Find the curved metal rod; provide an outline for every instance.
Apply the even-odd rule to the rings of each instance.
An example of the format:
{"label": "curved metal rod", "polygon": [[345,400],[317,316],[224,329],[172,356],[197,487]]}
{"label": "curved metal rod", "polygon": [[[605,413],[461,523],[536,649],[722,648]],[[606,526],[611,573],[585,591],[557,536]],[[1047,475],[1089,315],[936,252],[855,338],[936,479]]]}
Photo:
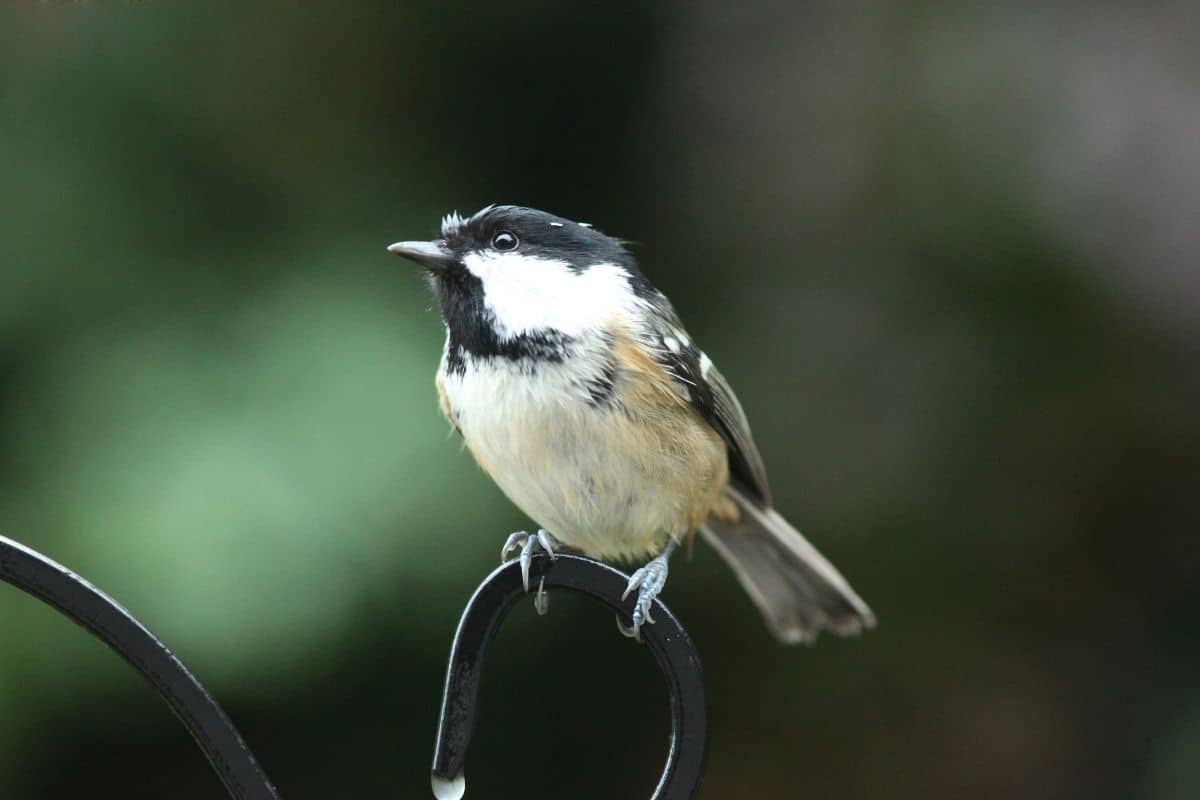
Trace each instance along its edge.
{"label": "curved metal rod", "polygon": [[[465,791],[464,762],[475,721],[484,657],[506,615],[525,594],[519,564],[515,560],[498,568],[482,582],[466,606],[452,645],[435,748],[432,776],[434,793],[438,800],[458,800]],[[642,626],[642,635],[667,679],[671,703],[672,730],[668,760],[651,800],[690,800],[694,795],[703,770],[708,744],[708,715],[706,689],[698,654],[688,634],[665,605],[656,600],[652,614],[656,622]],[[564,588],[584,593],[603,602],[629,621],[635,599],[621,600],[629,577],[604,564],[581,556],[560,554],[553,560],[541,554],[533,559],[530,584],[550,589]]]}
{"label": "curved metal rod", "polygon": [[164,644],[115,601],[80,576],[36,551],[0,535],[0,578],[56,609],[102,641],[145,677],[166,701],[200,747],[231,796],[237,800],[279,800],[278,794],[259,766],[232,723],[202,685]]}

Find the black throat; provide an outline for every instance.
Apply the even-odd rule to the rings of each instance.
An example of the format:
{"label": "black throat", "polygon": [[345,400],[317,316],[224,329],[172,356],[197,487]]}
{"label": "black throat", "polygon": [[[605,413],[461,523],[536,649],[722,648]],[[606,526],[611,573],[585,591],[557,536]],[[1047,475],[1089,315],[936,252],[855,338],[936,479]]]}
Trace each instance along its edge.
{"label": "black throat", "polygon": [[501,339],[495,331],[493,314],[485,307],[482,281],[464,268],[449,268],[430,277],[440,304],[442,316],[449,333],[449,340],[446,361],[447,372],[464,375],[466,371],[466,358],[501,359],[528,363],[532,368],[540,363],[560,363],[567,357],[573,338],[551,328],[530,331],[511,338]]}

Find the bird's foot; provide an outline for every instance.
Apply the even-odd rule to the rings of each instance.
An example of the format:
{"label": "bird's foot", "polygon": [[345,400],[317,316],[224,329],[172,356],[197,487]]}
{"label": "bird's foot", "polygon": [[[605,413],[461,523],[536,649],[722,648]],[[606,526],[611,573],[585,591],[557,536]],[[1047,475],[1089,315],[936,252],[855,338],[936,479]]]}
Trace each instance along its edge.
{"label": "bird's foot", "polygon": [[618,617],[617,625],[622,634],[630,638],[640,639],[640,630],[644,623],[654,624],[650,613],[653,603],[664,587],[668,576],[668,559],[674,548],[674,541],[661,554],[633,573],[622,596],[623,600],[637,588],[638,594],[632,617],[632,626],[626,627]]}
{"label": "bird's foot", "polygon": [[[556,558],[556,548],[558,544],[551,534],[540,528],[534,535],[523,531],[515,532],[509,536],[501,550],[501,563],[508,561],[510,552],[520,548],[519,559],[524,589],[527,593],[530,589],[529,576],[533,556],[540,550],[546,553],[552,560]],[[535,601],[535,608],[540,616],[548,611],[549,600],[542,584],[539,585]]]}

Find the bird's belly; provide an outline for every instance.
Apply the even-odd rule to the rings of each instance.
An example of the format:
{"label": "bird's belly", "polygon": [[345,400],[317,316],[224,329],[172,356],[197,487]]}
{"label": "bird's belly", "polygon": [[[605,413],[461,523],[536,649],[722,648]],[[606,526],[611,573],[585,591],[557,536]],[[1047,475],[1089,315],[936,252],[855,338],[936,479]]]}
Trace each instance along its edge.
{"label": "bird's belly", "polygon": [[514,503],[561,542],[596,557],[610,559],[645,557],[660,550],[668,538],[684,537],[705,516],[726,480],[724,445],[710,428],[684,408],[670,420],[640,419],[618,408],[596,408],[575,392],[555,390],[552,373],[537,382],[524,375],[516,379],[500,370],[478,370],[444,380],[444,391],[458,427],[475,458]]}

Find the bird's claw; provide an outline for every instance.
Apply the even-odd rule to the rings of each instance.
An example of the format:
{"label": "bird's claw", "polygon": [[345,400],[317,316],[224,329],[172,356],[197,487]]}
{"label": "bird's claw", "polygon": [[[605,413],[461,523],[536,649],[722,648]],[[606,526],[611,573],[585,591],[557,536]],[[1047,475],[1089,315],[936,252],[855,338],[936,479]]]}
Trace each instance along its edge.
{"label": "bird's claw", "polygon": [[[538,550],[545,552],[553,561],[556,557],[556,551],[557,543],[551,535],[543,529],[538,529],[536,533],[532,535],[524,531],[515,532],[508,537],[501,551],[501,559],[502,563],[508,560],[509,553],[520,547],[519,558],[524,589],[527,593],[530,589],[529,580],[529,575],[533,557]],[[543,588],[539,587],[537,600],[539,613],[544,614],[549,605]]]}
{"label": "bird's claw", "polygon": [[654,559],[633,573],[622,596],[623,601],[637,588],[638,594],[632,615],[632,625],[627,628],[618,617],[617,624],[622,634],[630,638],[640,639],[640,631],[643,624],[655,622],[650,613],[655,600],[665,585],[668,575],[667,553]]}

